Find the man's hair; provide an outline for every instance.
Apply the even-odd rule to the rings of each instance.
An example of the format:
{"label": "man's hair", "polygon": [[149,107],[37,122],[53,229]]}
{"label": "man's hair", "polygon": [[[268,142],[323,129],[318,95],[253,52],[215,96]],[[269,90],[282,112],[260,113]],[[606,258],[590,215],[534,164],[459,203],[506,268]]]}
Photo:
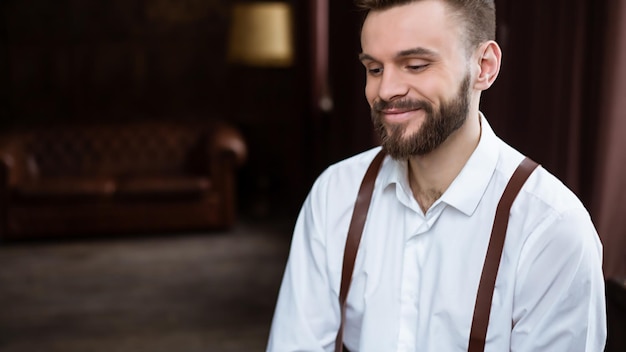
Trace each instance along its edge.
{"label": "man's hair", "polygon": [[[496,32],[495,0],[437,0],[444,2],[462,22],[466,27],[464,32],[466,43],[472,50],[482,43],[489,40],[495,40]],[[355,3],[358,8],[367,12],[382,10],[423,0],[355,0]]]}

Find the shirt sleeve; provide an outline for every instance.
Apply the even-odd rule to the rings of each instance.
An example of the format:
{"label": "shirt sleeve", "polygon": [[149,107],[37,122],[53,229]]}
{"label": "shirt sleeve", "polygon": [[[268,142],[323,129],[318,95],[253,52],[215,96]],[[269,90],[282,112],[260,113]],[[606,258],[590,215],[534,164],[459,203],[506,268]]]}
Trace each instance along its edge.
{"label": "shirt sleeve", "polygon": [[339,324],[339,307],[338,298],[330,286],[327,269],[325,236],[322,232],[325,200],[318,181],[307,198],[301,210],[295,227],[289,256],[280,290],[274,315],[267,348],[267,352],[312,351],[333,351],[336,336]]}
{"label": "shirt sleeve", "polygon": [[602,247],[595,229],[586,210],[578,208],[564,213],[551,215],[536,229],[526,241],[518,267],[513,314],[513,327],[511,339],[511,351],[516,352],[545,351],[603,352],[606,338],[606,317],[604,285],[602,270]]}

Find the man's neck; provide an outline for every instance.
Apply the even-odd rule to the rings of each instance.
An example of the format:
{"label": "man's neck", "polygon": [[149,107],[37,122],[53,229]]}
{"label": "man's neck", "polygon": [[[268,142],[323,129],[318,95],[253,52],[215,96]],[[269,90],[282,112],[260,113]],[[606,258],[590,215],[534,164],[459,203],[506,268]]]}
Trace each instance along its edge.
{"label": "man's neck", "polygon": [[480,139],[481,131],[480,115],[476,113],[472,118],[468,118],[462,127],[453,133],[444,143],[431,153],[421,156],[415,156],[409,159],[408,163],[409,175],[409,182],[413,195],[425,214],[438,198],[439,199],[458,175],[477,146]]}

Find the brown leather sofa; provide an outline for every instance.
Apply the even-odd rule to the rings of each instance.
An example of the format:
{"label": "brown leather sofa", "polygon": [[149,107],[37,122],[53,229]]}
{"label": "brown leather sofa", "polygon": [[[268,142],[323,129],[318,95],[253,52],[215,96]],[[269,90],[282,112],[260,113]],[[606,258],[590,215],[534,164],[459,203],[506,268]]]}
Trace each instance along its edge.
{"label": "brown leather sofa", "polygon": [[90,124],[31,128],[6,132],[0,136],[0,239],[52,236],[87,236],[95,234],[173,232],[199,230],[226,229],[234,224],[236,212],[236,171],[246,158],[246,145],[240,133],[233,127],[222,121],[145,121]]}

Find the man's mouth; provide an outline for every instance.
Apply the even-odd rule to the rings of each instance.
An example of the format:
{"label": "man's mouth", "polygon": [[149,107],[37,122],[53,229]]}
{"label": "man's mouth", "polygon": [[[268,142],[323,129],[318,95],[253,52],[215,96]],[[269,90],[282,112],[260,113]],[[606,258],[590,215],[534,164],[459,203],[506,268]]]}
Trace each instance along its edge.
{"label": "man's mouth", "polygon": [[404,122],[409,119],[422,109],[418,108],[407,109],[405,108],[394,108],[388,109],[379,110],[379,112],[383,117],[386,122],[391,123],[397,123]]}
{"label": "man's mouth", "polygon": [[411,109],[403,108],[392,108],[388,109],[378,110],[383,114],[387,115],[398,114],[403,114],[409,112],[420,110],[420,108],[409,108]]}

